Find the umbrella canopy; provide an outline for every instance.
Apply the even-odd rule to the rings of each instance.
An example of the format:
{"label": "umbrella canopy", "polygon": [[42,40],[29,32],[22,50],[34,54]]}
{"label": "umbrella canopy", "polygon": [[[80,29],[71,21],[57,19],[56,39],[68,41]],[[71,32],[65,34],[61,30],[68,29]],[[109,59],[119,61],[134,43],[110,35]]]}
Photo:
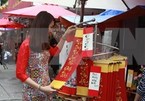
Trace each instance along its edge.
{"label": "umbrella canopy", "polygon": [[[110,18],[123,13],[123,11],[113,10],[107,10],[97,15],[88,16],[84,16],[84,22],[87,21],[92,20],[90,19],[95,19],[95,21],[87,23],[88,24],[93,24],[100,23]],[[78,24],[80,20],[80,16],[62,16],[61,15],[60,20],[65,26],[70,26],[72,24]]]}
{"label": "umbrella canopy", "polygon": [[124,0],[126,4],[127,4],[130,9],[131,9],[139,5],[145,5],[145,0]]}
{"label": "umbrella canopy", "polygon": [[21,24],[11,21],[7,20],[9,19],[2,18],[1,20],[0,18],[0,27],[3,28],[22,28],[25,27]]}
{"label": "umbrella canopy", "polygon": [[99,25],[101,29],[102,26],[104,29],[107,28],[114,28],[119,27],[117,28],[124,27],[122,25],[122,21],[124,21],[128,19],[136,18],[141,16],[145,16],[145,6],[137,6],[133,8],[132,9],[121,14],[110,18],[106,20],[103,22],[102,21]]}
{"label": "umbrella canopy", "polygon": [[118,21],[122,21],[126,19],[136,18],[137,17],[141,16],[145,16],[145,6],[137,6],[133,8],[132,9],[121,14],[117,16],[115,16],[111,18],[110,18],[107,20],[102,23],[106,23]]}
{"label": "umbrella canopy", "polygon": [[46,11],[53,15],[56,19],[60,16],[67,15],[76,15],[76,14],[70,11],[65,9],[62,7],[54,5],[48,5],[44,4],[46,5],[35,5],[31,7],[28,7],[16,10],[5,12],[3,13],[5,14],[14,15],[15,16],[28,17],[32,18],[36,16],[40,11]]}
{"label": "umbrella canopy", "polygon": [[[86,8],[92,8],[105,9],[109,9],[122,10],[126,11],[127,9],[127,8],[123,2],[121,1],[123,0],[87,0],[85,7]],[[27,1],[40,3],[44,3],[55,4],[69,7],[73,7],[75,3],[76,0],[70,0],[69,1],[68,3],[68,0],[21,0],[23,1]],[[145,0],[124,0],[124,1],[128,6],[130,9],[133,8],[138,5],[145,5]],[[78,1],[80,0],[77,0]]]}

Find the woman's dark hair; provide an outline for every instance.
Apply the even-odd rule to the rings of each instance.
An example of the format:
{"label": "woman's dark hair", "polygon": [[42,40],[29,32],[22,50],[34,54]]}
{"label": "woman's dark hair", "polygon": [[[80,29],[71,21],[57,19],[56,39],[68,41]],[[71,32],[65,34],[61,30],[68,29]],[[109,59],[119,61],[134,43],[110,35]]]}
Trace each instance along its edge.
{"label": "woman's dark hair", "polygon": [[49,43],[49,39],[48,30],[49,30],[48,28],[51,22],[54,21],[55,21],[53,16],[49,13],[45,11],[40,11],[42,12],[38,13],[36,17],[33,21],[30,29],[30,34],[29,32],[30,36],[30,49],[35,52],[41,52],[43,50],[48,50],[50,46]]}

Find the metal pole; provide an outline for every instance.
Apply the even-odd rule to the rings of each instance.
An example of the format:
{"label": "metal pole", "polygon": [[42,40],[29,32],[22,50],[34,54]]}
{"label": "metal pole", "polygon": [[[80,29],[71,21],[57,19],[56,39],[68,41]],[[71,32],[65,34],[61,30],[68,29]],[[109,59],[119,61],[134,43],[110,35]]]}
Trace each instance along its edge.
{"label": "metal pole", "polygon": [[121,0],[127,8],[127,10],[130,10],[129,6],[127,4],[124,0]]}
{"label": "metal pole", "polygon": [[84,14],[85,4],[87,0],[80,0],[81,2],[81,10],[80,14],[81,18],[80,17],[80,22],[83,22]]}

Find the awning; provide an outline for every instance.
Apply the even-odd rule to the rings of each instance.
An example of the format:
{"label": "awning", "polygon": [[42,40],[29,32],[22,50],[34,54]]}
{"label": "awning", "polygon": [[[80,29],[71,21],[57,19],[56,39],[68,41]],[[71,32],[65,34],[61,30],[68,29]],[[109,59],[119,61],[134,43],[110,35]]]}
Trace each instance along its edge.
{"label": "awning", "polygon": [[[93,22],[87,23],[90,24],[95,24],[100,23],[110,18],[123,13],[123,11],[113,10],[107,10],[103,12],[98,15],[86,16],[84,16],[84,22],[87,21],[92,20],[90,19],[95,19],[95,21]],[[80,21],[80,16],[62,16],[61,15],[60,20],[63,25],[65,25],[65,27],[69,26],[73,24],[78,24]]]}

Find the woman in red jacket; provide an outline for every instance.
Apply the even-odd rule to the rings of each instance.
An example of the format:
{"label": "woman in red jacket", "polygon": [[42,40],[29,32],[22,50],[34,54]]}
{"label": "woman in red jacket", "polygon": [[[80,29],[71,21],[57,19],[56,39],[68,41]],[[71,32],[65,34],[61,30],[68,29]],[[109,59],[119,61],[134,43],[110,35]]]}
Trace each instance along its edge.
{"label": "woman in red jacket", "polygon": [[29,32],[29,37],[27,37],[21,45],[18,54],[16,68],[16,74],[17,78],[21,80],[24,84],[23,89],[23,101],[52,101],[51,98],[51,96],[49,96],[51,92],[56,91],[49,85],[50,83],[49,71],[48,63],[50,56],[53,56],[59,53],[62,48],[64,43],[67,36],[68,35],[74,33],[75,30],[74,27],[72,27],[68,28],[62,37],[60,41],[55,48],[54,48],[50,46],[48,36],[49,36],[48,32],[50,29],[54,24],[54,17],[50,14],[45,11],[41,11],[36,17],[33,22]]}

